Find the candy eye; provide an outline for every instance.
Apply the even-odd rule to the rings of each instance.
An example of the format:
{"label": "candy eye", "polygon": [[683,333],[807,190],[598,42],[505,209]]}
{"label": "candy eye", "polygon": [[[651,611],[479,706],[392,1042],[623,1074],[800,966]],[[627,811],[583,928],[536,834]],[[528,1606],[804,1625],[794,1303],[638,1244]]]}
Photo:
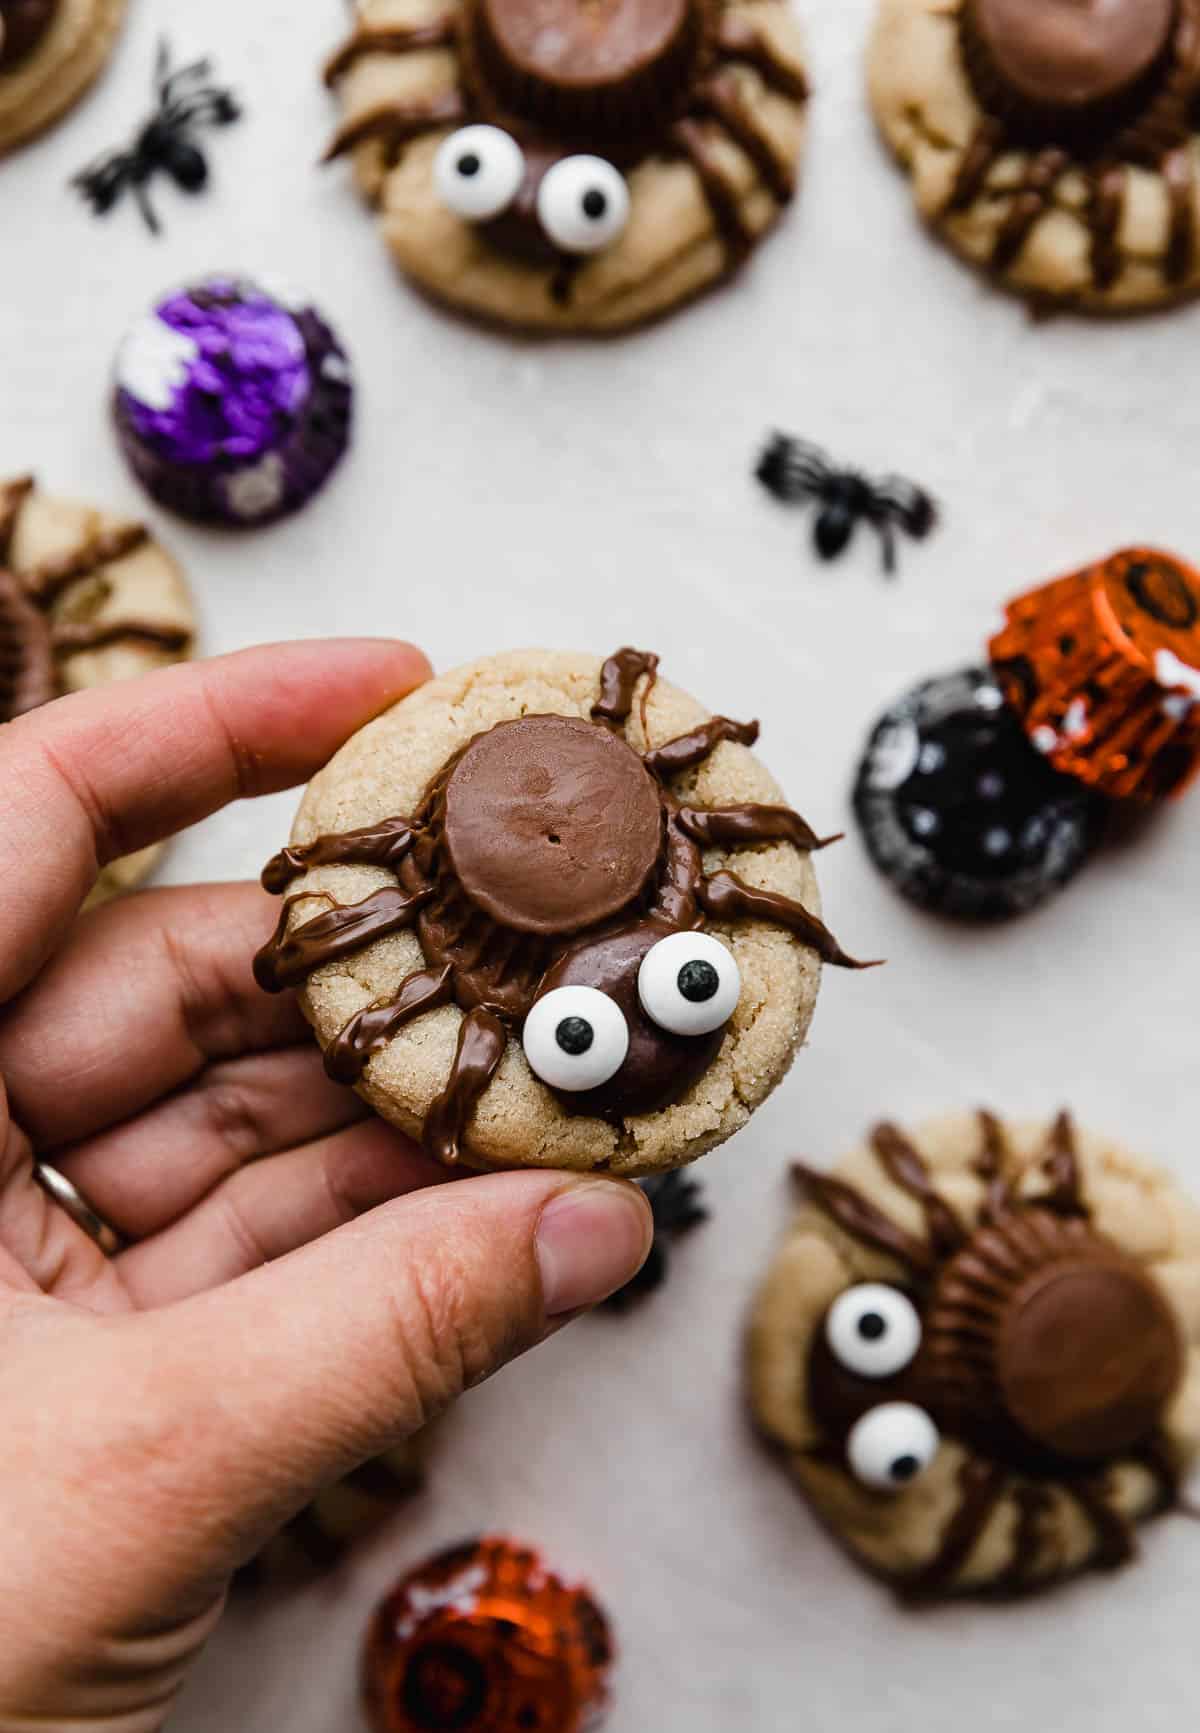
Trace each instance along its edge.
{"label": "candy eye", "polygon": [[726,946],[708,934],[681,931],[658,941],[644,956],[638,972],[638,996],[648,1017],[663,1029],[682,1036],[695,1036],[710,1033],[725,1024],[736,1009],[742,985],[737,963]]}
{"label": "candy eye", "polygon": [[612,999],[595,988],[578,985],[556,988],[536,1002],[525,1021],[521,1040],[530,1069],[549,1087],[568,1092],[588,1091],[609,1081],[623,1064],[629,1048],[629,1032],[623,1013]]}
{"label": "candy eye", "polygon": [[863,1283],[841,1292],[828,1311],[825,1328],[826,1342],[837,1361],[848,1370],[866,1378],[884,1378],[894,1375],[910,1363],[920,1345],[922,1332],[919,1317],[910,1300],[896,1288],[880,1283]]}
{"label": "candy eye", "polygon": [[858,1480],[877,1490],[896,1491],[908,1484],[928,1468],[938,1449],[940,1438],[937,1428],[924,1410],[910,1403],[893,1402],[880,1405],[862,1416],[849,1433],[846,1449],[849,1466]]}
{"label": "candy eye", "polygon": [[479,124],[460,129],[444,140],[437,152],[434,165],[435,188],[443,203],[454,213],[470,222],[485,221],[500,214],[515,198],[525,176],[526,166],[522,149],[509,134],[494,126]]}
{"label": "candy eye", "polygon": [[556,162],[543,177],[537,193],[537,207],[540,223],[551,241],[565,252],[585,254],[598,251],[614,242],[624,229],[629,214],[629,194],[625,180],[609,161],[590,155],[575,155]]}

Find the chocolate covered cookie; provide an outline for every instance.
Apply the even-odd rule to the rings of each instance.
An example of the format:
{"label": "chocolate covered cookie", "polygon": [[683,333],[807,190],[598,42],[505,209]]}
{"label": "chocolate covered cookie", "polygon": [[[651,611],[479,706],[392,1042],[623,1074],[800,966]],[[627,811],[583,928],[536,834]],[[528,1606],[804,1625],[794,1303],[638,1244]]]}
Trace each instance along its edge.
{"label": "chocolate covered cookie", "polygon": [[605,1168],[631,1177],[685,1164],[733,1134],[784,1075],[811,1021],[823,961],[856,967],[821,921],[811,851],[822,844],[749,751],[759,729],[715,715],[657,677],[657,656],[627,648],[608,658],[526,651],[487,658],[432,681],[357,734],[308,788],[289,846],[268,864],[263,883],[286,900],[276,933],[255,961],[258,982],[271,992],[297,986],[334,1078],[355,1086],[376,1109],[447,1164]]}
{"label": "chocolate covered cookie", "polygon": [[464,311],[515,326],[563,330],[615,330],[663,313],[741,265],[792,196],[805,123],[807,87],[799,28],[781,0],[445,0],[359,0],[357,28],[326,69],[346,111],[329,156],[353,154],[362,191],[379,210],[385,238],[403,269],[425,290]]}
{"label": "chocolate covered cookie", "polygon": [[0,0],[0,155],[44,129],[83,95],[104,67],[124,17],[127,0]]}
{"label": "chocolate covered cookie", "polygon": [[1086,1567],[1114,1568],[1135,1556],[1134,1524],[1177,1503],[1179,1479],[1200,1447],[1200,1212],[1166,1176],[1061,1115],[1051,1126],[1011,1126],[983,1112],[937,1121],[912,1134],[886,1123],[829,1174],[797,1166],[804,1204],[758,1298],[750,1335],[750,1391],[757,1422],[781,1451],[820,1516],[861,1562],[916,1599],[973,1590],[1027,1593]]}
{"label": "chocolate covered cookie", "polygon": [[[190,595],[179,566],[142,524],[45,494],[29,476],[0,484],[0,723],[6,722],[59,695],[128,678],[188,657],[196,628]],[[96,891],[101,896],[129,888],[150,870],[162,850],[156,846],[106,867]]]}
{"label": "chocolate covered cookie", "polygon": [[1200,165],[1197,102],[1200,92],[1200,0],[932,0],[882,0],[868,63],[872,101],[883,134],[910,175],[919,211],[960,253],[1012,288],[1039,301],[1072,303],[1093,310],[1132,310],[1179,299],[1200,285]]}

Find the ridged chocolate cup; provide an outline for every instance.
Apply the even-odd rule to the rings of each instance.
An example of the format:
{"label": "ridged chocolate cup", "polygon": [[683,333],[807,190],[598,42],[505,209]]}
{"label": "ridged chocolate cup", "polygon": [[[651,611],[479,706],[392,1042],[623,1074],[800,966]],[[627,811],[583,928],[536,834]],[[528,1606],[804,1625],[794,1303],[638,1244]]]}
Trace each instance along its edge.
{"label": "ridged chocolate cup", "polygon": [[705,0],[535,0],[467,0],[463,13],[462,50],[467,81],[499,119],[512,116],[549,137],[621,159],[636,153],[637,141],[655,134],[680,110],[706,50],[711,11]]}
{"label": "ridged chocolate cup", "polygon": [[939,1405],[966,1438],[985,1442],[993,1455],[1001,1440],[1017,1461],[1084,1464],[1109,1460],[1133,1449],[1154,1435],[1182,1373],[1182,1346],[1175,1318],[1155,1281],[1135,1262],[1080,1220],[1061,1218],[1047,1208],[1008,1212],[980,1229],[940,1273],[928,1309],[922,1353],[925,1373],[937,1389]]}
{"label": "ridged chocolate cup", "polygon": [[1021,142],[1066,145],[1085,153],[1110,143],[1153,98],[1171,66],[1182,0],[1005,0],[965,0],[960,15],[960,41],[966,71],[983,110],[1003,123],[1009,135]]}

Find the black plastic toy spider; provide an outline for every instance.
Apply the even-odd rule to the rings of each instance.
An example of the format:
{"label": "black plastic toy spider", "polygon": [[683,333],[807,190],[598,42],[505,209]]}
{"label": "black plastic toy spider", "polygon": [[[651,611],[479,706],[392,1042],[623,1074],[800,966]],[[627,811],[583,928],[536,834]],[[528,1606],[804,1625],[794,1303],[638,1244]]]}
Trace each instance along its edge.
{"label": "black plastic toy spider", "polygon": [[111,210],[127,190],[132,191],[148,229],[157,236],[162,229],[148,198],[147,183],[158,173],[166,173],[183,192],[197,193],[207,185],[209,173],[207,159],[190,134],[204,127],[224,127],[239,119],[242,111],[231,93],[210,83],[212,66],[207,57],[172,72],[169,47],[164,40],[159,47],[155,70],[156,111],[139,131],[131,147],[109,152],[76,176],[71,184],[80,190],[98,216]]}
{"label": "black plastic toy spider", "polygon": [[779,433],[772,436],[756,467],[756,477],[772,495],[788,504],[814,502],[819,506],[812,538],[818,557],[829,562],[845,550],[859,522],[868,523],[881,538],[884,573],[895,574],[897,528],[916,540],[925,538],[937,523],[937,506],[926,490],[901,477],[890,474],[876,481],[856,470],[836,467],[817,445]]}
{"label": "black plastic toy spider", "polygon": [[603,1303],[609,1309],[622,1310],[662,1285],[667,1276],[669,1259],[668,1246],[678,1237],[709,1219],[703,1203],[701,1183],[676,1169],[638,1182],[650,1203],[654,1225],[653,1243],[645,1264],[633,1279]]}

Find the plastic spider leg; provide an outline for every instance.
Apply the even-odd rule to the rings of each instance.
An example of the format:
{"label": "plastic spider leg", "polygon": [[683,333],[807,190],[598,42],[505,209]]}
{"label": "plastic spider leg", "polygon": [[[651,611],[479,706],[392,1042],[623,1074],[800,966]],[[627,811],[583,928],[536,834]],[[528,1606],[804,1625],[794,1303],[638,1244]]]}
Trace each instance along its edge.
{"label": "plastic spider leg", "polygon": [[878,496],[886,502],[908,535],[919,540],[927,536],[937,524],[938,510],[935,501],[927,491],[902,477],[890,475],[883,479],[878,488]]}
{"label": "plastic spider leg", "polygon": [[127,153],[120,152],[100,161],[74,177],[71,184],[82,193],[97,214],[107,214],[119,200],[130,178],[130,160]]}
{"label": "plastic spider leg", "polygon": [[150,201],[145,179],[137,176],[130,176],[134,196],[146,226],[150,233],[157,237],[161,234],[161,225]]}

